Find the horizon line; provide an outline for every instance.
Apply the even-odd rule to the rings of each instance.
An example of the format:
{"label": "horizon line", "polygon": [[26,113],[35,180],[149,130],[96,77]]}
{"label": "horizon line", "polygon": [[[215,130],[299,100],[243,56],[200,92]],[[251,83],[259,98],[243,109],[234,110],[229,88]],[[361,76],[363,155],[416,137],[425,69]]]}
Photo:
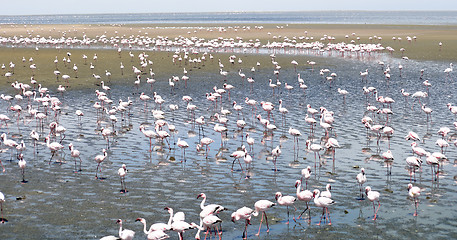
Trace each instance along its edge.
{"label": "horizon line", "polygon": [[211,13],[216,13],[214,14],[221,13],[279,13],[284,12],[282,13],[293,12],[457,12],[457,10],[270,10],[266,11],[210,11],[180,12],[135,12],[101,13],[66,13],[62,14],[54,13],[48,13],[26,14],[0,14],[0,17],[7,16],[57,16],[80,15],[112,15],[133,14],[177,14],[179,13],[184,14],[195,13],[193,14],[204,13],[206,14]]}

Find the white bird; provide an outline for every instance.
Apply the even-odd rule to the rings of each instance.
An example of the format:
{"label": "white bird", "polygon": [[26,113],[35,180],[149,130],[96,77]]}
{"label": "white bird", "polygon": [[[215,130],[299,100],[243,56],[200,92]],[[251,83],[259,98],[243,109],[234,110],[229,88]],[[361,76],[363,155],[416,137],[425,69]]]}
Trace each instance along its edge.
{"label": "white bird", "polygon": [[118,169],[118,174],[120,178],[121,186],[121,193],[125,193],[128,192],[125,185],[125,177],[127,173],[128,169],[127,171],[126,166],[125,164],[122,164],[121,168]]}
{"label": "white bird", "polygon": [[[102,149],[103,155],[98,155],[94,158],[96,163],[97,163],[96,175],[95,178],[98,179],[98,173],[100,164],[104,161],[107,156],[107,152],[106,149]],[[101,173],[101,168],[100,171]]]}
{"label": "white bird", "polygon": [[254,216],[258,216],[260,214],[258,213],[263,214],[261,218],[261,221],[259,226],[259,230],[256,236],[259,236],[261,227],[263,221],[264,215],[265,217],[267,228],[267,233],[269,232],[269,228],[268,221],[266,213],[267,210],[272,207],[276,205],[276,204],[268,200],[259,200],[254,204],[255,210],[252,215]]}
{"label": "white bird", "polygon": [[[373,220],[376,220],[377,216],[377,213],[381,205],[379,200],[380,196],[380,193],[376,191],[372,191],[370,186],[368,186],[365,188],[365,192],[367,196],[367,197],[373,204],[374,216]],[[378,203],[378,207],[375,212],[375,201],[379,202]]]}
{"label": "white bird", "polygon": [[[275,200],[276,198],[278,204],[282,206],[286,206],[287,208],[287,215],[288,215],[286,224],[289,224],[289,211],[288,207],[291,206],[293,206],[294,202],[297,200],[296,197],[292,196],[283,196],[281,192],[276,192],[275,196]],[[296,209],[294,205],[294,209],[295,209],[293,218],[295,222],[295,213]]]}
{"label": "white bird", "polygon": [[271,153],[272,155],[275,168],[274,170],[276,173],[277,169],[276,164],[277,159],[281,154],[282,150],[281,152],[280,146],[278,146],[272,150]]}
{"label": "white bird", "polygon": [[1,216],[0,221],[1,219],[1,223],[4,223],[8,221],[4,218],[3,211],[3,204],[5,201],[5,197],[3,193],[1,191],[0,193],[0,208]]}
{"label": "white bird", "polygon": [[331,225],[331,221],[328,209],[328,206],[332,205],[335,203],[330,197],[320,196],[320,191],[317,189],[316,188],[313,192],[314,200],[316,207],[321,207],[323,208],[323,212],[321,216],[319,224],[316,225],[320,225],[322,220],[322,217],[324,217],[324,214],[327,214],[329,222],[329,225]]}
{"label": "white bird", "polygon": [[18,160],[18,165],[21,170],[22,176],[22,182],[20,183],[25,183],[28,181],[25,181],[25,174],[26,162],[23,158],[23,154],[22,153],[18,155],[19,162]]}
{"label": "white bird", "polygon": [[413,186],[410,182],[408,185],[408,193],[411,198],[413,198],[415,206],[415,211],[414,216],[417,216],[417,211],[418,203],[418,197],[419,197],[421,193],[421,189],[419,187],[415,186]]}
{"label": "white bird", "polygon": [[244,206],[231,214],[231,218],[232,222],[234,222],[243,219],[245,220],[245,229],[244,229],[242,238],[245,239],[246,239],[247,233],[247,226],[250,225],[251,216],[253,215],[254,211],[254,210],[245,206]]}
{"label": "white bird", "polygon": [[357,173],[356,179],[359,185],[360,191],[360,200],[364,200],[363,199],[362,187],[363,185],[367,180],[365,173],[365,169],[363,168],[361,168],[361,171],[358,175]]}
{"label": "white bird", "polygon": [[132,240],[134,238],[135,232],[131,230],[127,229],[122,229],[122,220],[118,218],[117,223],[119,223],[120,228],[119,229],[119,238],[122,240]]}
{"label": "white bird", "polygon": [[298,217],[299,220],[304,212],[305,213],[308,209],[309,211],[308,217],[309,216],[308,220],[310,223],[311,219],[311,210],[309,207],[309,203],[313,197],[313,193],[307,189],[303,191],[300,190],[302,182],[300,181],[302,180],[296,180],[295,186],[296,188],[296,193],[298,200],[303,201],[306,203],[306,208]]}

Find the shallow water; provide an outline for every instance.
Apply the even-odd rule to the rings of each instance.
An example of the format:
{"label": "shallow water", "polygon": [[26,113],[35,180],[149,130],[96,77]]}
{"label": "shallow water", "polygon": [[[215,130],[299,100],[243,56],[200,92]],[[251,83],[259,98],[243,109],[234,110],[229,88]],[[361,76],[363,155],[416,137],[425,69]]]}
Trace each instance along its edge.
{"label": "shallow water", "polygon": [[[415,184],[422,188],[417,218],[413,216],[415,203],[408,198],[407,185],[410,181],[405,160],[411,153],[410,142],[405,141],[404,136],[411,130],[416,132],[425,140],[418,145],[432,152],[441,150],[434,143],[440,136],[436,133],[442,125],[451,128],[451,144],[455,139],[454,118],[446,106],[448,102],[456,104],[454,76],[447,78],[443,72],[449,63],[402,61],[404,67],[401,77],[397,67],[400,60],[383,59],[392,66],[391,79],[388,85],[379,65],[373,61],[325,58],[324,67],[339,75],[331,86],[322,80],[318,70],[298,69],[308,88],[305,96],[299,87],[294,69],[283,69],[279,76],[283,86],[273,95],[268,85],[268,78],[276,79],[271,69],[255,73],[254,91],[250,91],[247,82],[241,82],[237,72],[238,66],[228,66],[229,75],[226,81],[236,87],[231,92],[231,101],[224,94],[222,106],[230,111],[227,138],[221,147],[221,135],[213,131],[214,121],[209,120],[214,113],[213,106],[204,97],[215,85],[220,89],[224,81],[218,73],[190,74],[189,88],[181,82],[172,94],[166,80],[156,82],[153,89],[165,99],[164,109],[167,122],[175,125],[177,130],[170,139],[171,149],[154,141],[154,151],[149,153],[149,142],[138,129],[142,123],[153,129],[154,119],[150,111],[145,112],[137,90],[131,84],[111,86],[110,97],[115,101],[133,99],[130,115],[121,121],[121,114],[116,114],[119,120],[115,127],[117,133],[108,151],[108,157],[102,164],[101,181],[94,178],[96,165],[94,158],[107,145],[99,130],[112,125],[104,118],[97,124],[96,110],[91,106],[97,99],[93,89],[66,92],[62,98],[60,123],[65,127],[64,152],[48,164],[50,152],[41,141],[36,156],[28,134],[37,124],[30,118],[21,119],[18,127],[12,112],[6,113],[7,103],[1,101],[0,110],[11,117],[8,136],[19,142],[22,138],[28,145],[23,157],[27,160],[26,184],[21,184],[21,176],[15,160],[10,162],[10,152],[0,154],[7,171],[0,174],[1,190],[5,195],[4,212],[8,222],[0,226],[0,239],[96,239],[108,235],[117,235],[118,227],[115,222],[119,218],[124,219],[124,227],[136,231],[137,239],[144,238],[141,224],[134,222],[137,217],[144,217],[150,223],[168,221],[168,214],[163,207],[171,207],[176,211],[184,211],[188,222],[198,222],[200,199],[195,199],[200,192],[207,193],[207,203],[219,203],[230,210],[219,215],[223,221],[223,239],[241,239],[243,223],[230,223],[230,213],[244,206],[252,207],[256,201],[262,199],[274,200],[274,194],[279,191],[286,195],[295,195],[294,182],[301,177],[300,171],[308,165],[313,166],[313,174],[309,182],[309,188],[323,190],[327,183],[332,183],[332,197],[336,202],[330,209],[332,225],[316,226],[322,210],[312,206],[312,223],[301,220],[286,225],[286,207],[276,206],[268,211],[270,234],[263,225],[260,239],[300,239],[310,237],[324,239],[369,237],[382,239],[401,238],[451,239],[456,238],[454,206],[457,202],[455,166],[456,148],[451,145],[446,152],[449,161],[444,163],[439,183],[433,183],[430,168],[424,164]],[[375,136],[371,134],[368,141],[365,128],[360,121],[365,113],[366,102],[362,90],[362,86],[375,86],[380,95],[392,97],[396,101],[393,105],[394,114],[389,123],[396,131],[390,141],[390,147],[395,157],[391,177],[387,177],[384,163],[379,155],[388,149],[389,142],[382,137],[378,149]],[[337,149],[334,163],[330,153],[323,154],[321,167],[314,168],[314,154],[305,151],[305,140],[309,138],[319,143],[325,133],[318,125],[312,137],[305,121],[306,103],[317,109],[322,106],[335,113],[334,136],[342,147]],[[256,141],[252,154],[254,161],[247,180],[243,171],[230,171],[232,159],[229,155],[240,147],[242,139],[235,123],[238,118],[244,118],[249,125],[245,128]],[[259,101],[270,101],[275,104],[274,119],[278,129],[270,136],[264,133],[264,128],[253,116],[252,111],[244,102],[245,96]],[[196,117],[204,115],[208,123],[204,128],[204,135],[214,139],[207,157],[195,150],[201,136],[186,110],[186,104],[180,99],[184,95],[190,95],[197,106]],[[377,220],[372,222],[373,212],[371,202],[358,200],[359,190],[355,177],[360,171],[359,167],[365,167],[368,180],[365,185],[381,193],[381,206]],[[412,93],[426,88],[421,83],[430,78],[429,98],[422,100],[433,110],[431,123],[427,121],[417,102],[411,110],[412,99],[405,100],[400,92],[401,87]],[[81,152],[83,172],[73,173],[74,164],[67,147],[71,141]],[[124,163],[129,170],[126,179],[128,194],[120,193],[120,185],[117,169]],[[299,149],[294,154],[293,139],[288,133],[289,126],[301,130]],[[181,151],[175,144],[179,136],[191,145],[186,152],[186,161],[182,162]],[[277,145],[281,145],[282,153],[277,162],[279,171],[275,172],[270,152]],[[254,217],[248,229],[248,238],[256,238],[260,217]],[[284,124],[277,109],[279,98],[289,111]],[[242,115],[238,115],[232,108],[233,99],[244,107]],[[78,108],[85,113],[82,123],[78,124],[74,113]],[[344,103],[336,89],[340,87],[350,92]],[[361,81],[359,71],[369,70],[368,85]],[[152,98],[152,90],[145,82],[141,89]],[[179,105],[179,109],[172,114],[167,107],[171,103]],[[296,202],[297,214],[303,211],[305,204]],[[376,123],[384,124],[384,116],[375,115]],[[295,87],[288,93],[283,87],[285,82]],[[186,239],[194,237],[195,230],[184,233]],[[425,69],[424,80],[419,79],[420,69]],[[266,113],[258,106],[257,112],[266,118]],[[177,233],[170,232],[171,239],[177,239]],[[149,102],[148,111],[154,107],[154,102]],[[46,127],[41,136],[49,134]],[[8,132],[2,125],[1,132]],[[369,102],[376,104],[371,96]],[[50,114],[47,123],[53,120]],[[133,76],[126,82],[133,82]]]}

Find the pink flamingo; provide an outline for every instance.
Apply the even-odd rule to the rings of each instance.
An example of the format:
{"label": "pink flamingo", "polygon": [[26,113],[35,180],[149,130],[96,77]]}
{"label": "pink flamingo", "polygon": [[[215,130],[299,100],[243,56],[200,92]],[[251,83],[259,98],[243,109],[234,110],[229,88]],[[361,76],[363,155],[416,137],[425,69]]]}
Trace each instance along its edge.
{"label": "pink flamingo", "polygon": [[264,216],[265,216],[266,223],[267,227],[267,233],[269,232],[269,228],[268,221],[266,213],[267,210],[272,207],[276,205],[276,203],[274,203],[268,200],[260,200],[256,202],[254,206],[255,208],[255,210],[252,215],[254,216],[258,216],[260,212],[260,214],[262,214],[261,222],[260,222],[258,234],[257,232],[256,236],[258,236],[260,235],[260,231]]}
{"label": "pink flamingo", "polygon": [[232,222],[234,222],[243,219],[245,220],[245,228],[243,232],[242,238],[245,239],[247,239],[247,227],[250,223],[251,217],[254,212],[254,210],[250,208],[244,206],[236,211],[237,212],[233,212],[231,216]]}
{"label": "pink flamingo", "polygon": [[323,208],[323,212],[321,216],[320,221],[317,225],[320,225],[322,220],[322,216],[323,218],[325,214],[327,214],[329,222],[329,225],[331,225],[331,221],[328,209],[328,206],[332,205],[335,203],[331,198],[327,197],[319,196],[320,195],[320,191],[317,189],[313,190],[314,202],[317,207],[321,207]]}
{"label": "pink flamingo", "polygon": [[[377,213],[381,205],[379,200],[380,194],[380,193],[376,191],[372,191],[371,188],[372,187],[367,186],[365,189],[366,194],[368,199],[373,203],[374,216],[373,220],[376,220],[377,216]],[[378,207],[376,211],[375,210],[375,201],[379,202],[378,203]]]}
{"label": "pink flamingo", "polygon": [[[100,164],[104,161],[107,156],[107,152],[106,149],[102,149],[103,155],[98,155],[95,157],[95,161],[98,165],[97,164],[96,174],[95,178],[98,179],[98,175],[97,175],[98,173]],[[101,173],[101,168],[100,171]]]}
{"label": "pink flamingo", "polygon": [[309,203],[313,197],[313,193],[307,189],[303,191],[300,190],[301,188],[302,181],[300,180],[296,180],[295,186],[296,188],[296,193],[298,200],[303,201],[304,201],[306,205],[306,208],[298,217],[299,220],[304,212],[305,213],[308,209],[309,211],[309,215],[308,213],[309,219],[308,217],[308,222],[311,222],[311,210],[309,207]]}
{"label": "pink flamingo", "polygon": [[[291,196],[283,196],[281,192],[276,192],[275,196],[275,200],[276,198],[278,204],[282,206],[286,206],[287,208],[287,214],[288,216],[286,224],[289,224],[289,211],[288,207],[291,206],[293,206],[294,203],[297,199],[295,197]],[[295,222],[295,213],[296,209],[294,205],[294,209],[295,209],[293,218]]]}

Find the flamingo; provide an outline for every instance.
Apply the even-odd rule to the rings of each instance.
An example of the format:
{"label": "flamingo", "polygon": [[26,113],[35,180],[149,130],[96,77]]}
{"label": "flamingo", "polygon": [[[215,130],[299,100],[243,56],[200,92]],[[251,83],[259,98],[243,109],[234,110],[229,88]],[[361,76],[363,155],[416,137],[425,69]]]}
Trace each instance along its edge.
{"label": "flamingo", "polygon": [[82,161],[80,157],[80,151],[74,148],[73,143],[70,143],[69,146],[69,150],[71,151],[71,155],[75,160],[75,174],[77,171],[77,167],[76,158],[79,158],[80,162],[80,164],[79,171],[83,171],[81,169],[81,165]]}
{"label": "flamingo", "polygon": [[286,119],[285,117],[288,112],[289,112],[288,109],[282,106],[282,102],[283,102],[281,98],[279,101],[279,105],[280,104],[278,109],[282,115],[283,121],[284,123]]}
{"label": "flamingo", "polygon": [[437,165],[439,170],[439,162],[438,158],[434,156],[428,152],[426,154],[427,157],[426,160],[427,165],[430,165],[431,167],[431,171],[435,176],[434,181],[437,181],[439,178],[439,171],[438,172],[435,168]]}
{"label": "flamingo", "polygon": [[171,230],[176,231],[178,234],[180,240],[183,240],[183,233],[187,230],[197,228],[200,230],[199,226],[194,223],[193,222],[189,224],[189,223],[182,221],[173,221],[172,225],[171,226]]}
{"label": "flamingo", "polygon": [[199,215],[200,217],[200,224],[199,229],[196,235],[195,236],[196,239],[200,239],[200,227],[201,229],[203,225],[203,221],[207,216],[212,215],[216,215],[221,212],[225,210],[226,210],[226,208],[220,205],[216,204],[210,204],[205,206],[206,198],[207,198],[205,193],[200,193],[197,197],[197,199],[201,197],[202,199],[201,203],[200,204],[201,211]]}
{"label": "flamingo", "polygon": [[281,150],[279,146],[278,146],[272,150],[271,153],[272,155],[275,168],[274,170],[275,172],[277,171],[276,162],[277,158],[281,155]]}
{"label": "flamingo", "polygon": [[143,133],[145,137],[149,138],[150,147],[149,152],[152,152],[152,139],[157,137],[157,133],[155,131],[149,130],[145,130],[145,126],[144,125],[140,125],[139,130]]}
{"label": "flamingo", "polygon": [[25,174],[26,162],[23,158],[23,154],[21,154],[23,153],[19,154],[18,159],[19,159],[18,164],[19,168],[21,169],[22,179],[21,183],[25,183],[28,181],[25,181]]}
{"label": "flamingo", "polygon": [[429,107],[426,107],[424,103],[421,108],[424,113],[426,113],[427,117],[427,123],[430,117],[430,122],[432,122],[431,114],[433,110]]}
{"label": "flamingo", "polygon": [[315,158],[315,169],[316,167],[316,162],[317,160],[316,153],[319,157],[319,163],[321,158],[319,152],[324,149],[323,148],[321,145],[312,143],[311,140],[308,139],[306,142],[306,146],[308,151],[310,151],[314,152]]}
{"label": "flamingo", "polygon": [[122,222],[123,222],[120,218],[119,220],[118,218],[117,223],[119,223],[120,228],[119,229],[119,238],[122,240],[132,240],[134,238],[135,232],[131,230],[127,229],[122,229]]}
{"label": "flamingo", "polygon": [[121,168],[118,169],[118,174],[120,178],[121,186],[121,188],[120,192],[123,193],[124,193],[128,192],[125,185],[125,177],[128,170],[127,169],[125,164],[122,164]]}
{"label": "flamingo", "polygon": [[418,197],[419,197],[421,193],[421,189],[419,187],[415,186],[413,186],[410,182],[408,185],[408,193],[411,198],[413,198],[415,206],[415,212],[413,216],[417,216],[417,209],[419,201],[418,202]]}
{"label": "flamingo", "polygon": [[326,191],[321,192],[320,195],[322,197],[324,197],[331,198],[331,194],[330,189],[331,191],[331,186],[332,185],[328,184],[326,186]]}
{"label": "flamingo", "polygon": [[360,200],[361,200],[365,199],[363,198],[362,187],[363,185],[367,180],[365,173],[365,169],[363,168],[361,168],[361,171],[358,175],[357,173],[356,179],[359,185],[360,189]]}
{"label": "flamingo", "polygon": [[203,227],[204,230],[206,228],[207,230],[205,234],[205,240],[208,234],[213,226],[216,230],[217,234],[219,234],[219,239],[221,239],[222,230],[219,232],[217,225],[219,222],[219,225],[222,221],[220,218],[214,215],[209,215],[202,219]]}
{"label": "flamingo", "polygon": [[[173,218],[173,209],[168,207],[165,207],[164,210],[167,210],[170,215],[169,219],[167,223],[156,223],[151,225],[149,229],[149,232],[158,231],[169,231],[171,228],[171,226]],[[137,219],[136,221],[140,220],[143,224],[143,220],[144,220],[144,224],[146,227],[146,220],[145,220],[141,218]],[[178,216],[179,212],[178,213],[177,212],[175,216]],[[183,221],[185,220],[183,219],[179,219]]]}
{"label": "flamingo", "polygon": [[[102,149],[103,155],[98,155],[95,157],[95,161],[98,165],[97,164],[96,174],[95,178],[98,179],[98,175],[97,175],[98,173],[100,164],[104,161],[107,156],[108,156],[107,153],[106,149]],[[101,173],[101,168],[100,171]]]}
{"label": "flamingo", "polygon": [[255,142],[255,139],[249,136],[251,135],[248,133],[246,133],[246,141],[250,148],[250,151],[253,151],[253,147]]}
{"label": "flamingo", "polygon": [[346,95],[349,93],[347,92],[349,91],[339,88],[337,90],[339,94],[341,94],[343,97],[343,103],[346,103]]}
{"label": "flamingo", "polygon": [[234,158],[233,163],[232,161],[232,166],[231,170],[233,173],[233,167],[236,160],[238,160],[239,163],[242,171],[244,172],[240,161],[239,159],[242,158],[244,159],[245,158],[247,153],[246,149],[244,145],[242,145],[241,148],[241,150],[238,150],[232,153],[230,156]]}
{"label": "flamingo", "polygon": [[421,140],[417,133],[416,133],[412,131],[411,131],[407,133],[409,134],[404,138],[407,140],[419,141]]}
{"label": "flamingo", "polygon": [[247,239],[247,227],[250,223],[251,217],[254,212],[254,210],[245,206],[244,206],[231,214],[231,218],[232,222],[234,222],[243,219],[245,220],[245,228],[243,232],[242,238],[245,239]]}
{"label": "flamingo", "polygon": [[[414,176],[414,182],[415,180],[415,170],[416,168],[420,168],[422,163],[422,160],[416,157],[412,156],[413,157],[408,157],[406,158],[406,162],[409,168],[413,170]],[[410,180],[411,182],[411,177]]]}
{"label": "flamingo", "polygon": [[[376,220],[377,216],[377,213],[381,205],[379,200],[380,194],[378,191],[372,191],[371,187],[369,186],[368,185],[365,189],[366,194],[368,199],[373,203],[374,216],[373,220]],[[375,212],[375,201],[379,202],[378,203],[378,207]]]}
{"label": "flamingo", "polygon": [[64,146],[57,142],[54,142],[50,143],[50,137],[48,136],[46,137],[46,141],[47,147],[51,150],[52,154],[51,157],[49,161],[49,165],[50,164],[52,159],[57,151],[58,151],[65,147]]}
{"label": "flamingo", "polygon": [[186,141],[182,140],[179,138],[178,137],[177,146],[180,147],[183,151],[183,157],[185,161],[185,149],[189,147],[188,143]]}
{"label": "flamingo", "polygon": [[340,146],[338,142],[335,138],[328,138],[327,143],[323,146],[326,148],[332,151],[333,155],[333,161],[335,161],[335,148],[339,148]]}
{"label": "flamingo", "polygon": [[265,216],[266,223],[267,227],[267,233],[269,232],[269,228],[268,221],[266,213],[267,210],[276,205],[276,203],[274,203],[268,200],[259,200],[254,204],[255,210],[252,215],[254,216],[258,216],[260,212],[261,215],[262,213],[261,221],[259,226],[259,230],[256,236],[258,236],[260,235],[260,231],[264,216]]}
{"label": "flamingo", "polygon": [[206,137],[205,137],[201,139],[200,142],[201,146],[205,146],[206,148],[206,158],[208,158],[208,151],[210,150],[209,145],[210,144],[214,142],[215,141],[210,138]]}
{"label": "flamingo", "polygon": [[[287,214],[288,216],[286,224],[289,224],[289,211],[288,207],[291,206],[293,206],[294,202],[298,199],[292,196],[283,196],[281,192],[276,192],[275,196],[275,200],[276,198],[278,204],[282,206],[286,206],[287,208]],[[293,218],[295,222],[295,211]],[[296,209],[294,205],[295,210],[296,212]]]}
{"label": "flamingo", "polygon": [[317,189],[316,188],[313,192],[314,202],[316,206],[317,207],[321,207],[323,208],[323,212],[321,216],[320,221],[317,225],[320,225],[322,220],[322,216],[323,218],[326,213],[327,215],[329,220],[329,224],[327,225],[331,225],[331,221],[330,216],[328,209],[328,206],[332,205],[336,202],[335,201],[328,197],[322,196],[320,196],[320,191]]}
{"label": "flamingo", "polygon": [[3,204],[5,201],[5,197],[3,193],[1,191],[0,193],[0,208],[1,216],[0,221],[1,219],[1,223],[4,223],[8,221],[8,220],[4,218],[3,211]]}
{"label": "flamingo", "polygon": [[388,175],[392,175],[391,174],[392,163],[394,159],[392,152],[389,150],[385,151],[387,152],[383,152],[381,156],[385,161],[387,165],[387,167]]}
{"label": "flamingo", "polygon": [[424,154],[425,156],[427,152],[422,148],[421,147],[417,147],[417,143],[416,142],[412,142],[414,143],[411,143],[411,145],[413,153],[417,154],[420,157],[424,156]]}
{"label": "flamingo", "polygon": [[303,191],[300,190],[301,188],[302,181],[300,180],[296,180],[295,185],[296,189],[296,193],[298,200],[303,201],[304,201],[306,205],[306,208],[298,217],[299,220],[304,212],[305,213],[308,209],[309,211],[309,215],[308,213],[309,219],[308,217],[308,222],[311,222],[311,210],[309,207],[309,203],[313,197],[313,193],[307,189]]}
{"label": "flamingo", "polygon": [[302,176],[300,181],[301,183],[304,177],[306,185],[305,189],[307,189],[307,186],[308,180],[311,176],[311,167],[309,166],[307,166],[307,168],[301,170],[301,174]]}

